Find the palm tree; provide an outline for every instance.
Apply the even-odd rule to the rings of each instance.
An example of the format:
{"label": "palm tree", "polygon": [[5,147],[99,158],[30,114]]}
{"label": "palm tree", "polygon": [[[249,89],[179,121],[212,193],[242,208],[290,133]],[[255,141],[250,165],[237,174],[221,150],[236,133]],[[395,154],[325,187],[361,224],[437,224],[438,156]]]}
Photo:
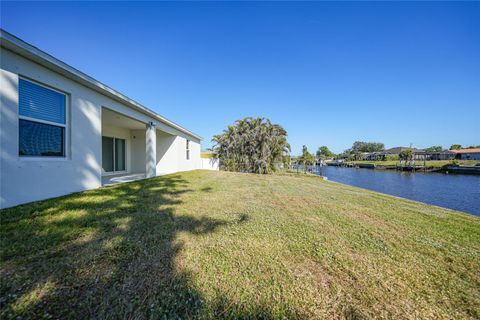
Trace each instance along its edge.
{"label": "palm tree", "polygon": [[402,160],[409,161],[413,160],[414,156],[414,153],[412,149],[405,149],[407,150],[402,150],[399,154],[399,159]]}
{"label": "palm tree", "polygon": [[214,136],[212,140],[214,144],[213,150],[219,159],[221,168],[228,171],[249,172],[263,174],[270,173],[275,170],[275,164],[284,162],[285,157],[289,154],[290,147],[287,141],[287,132],[279,125],[270,123],[272,122],[265,118],[256,118],[248,117],[241,120],[235,121],[234,125],[229,126],[224,130],[222,134]]}
{"label": "palm tree", "polygon": [[309,152],[307,146],[303,145],[302,150],[302,154],[299,158],[299,163],[303,165],[304,171],[306,171],[308,165],[312,165],[315,163],[315,159],[313,155]]}

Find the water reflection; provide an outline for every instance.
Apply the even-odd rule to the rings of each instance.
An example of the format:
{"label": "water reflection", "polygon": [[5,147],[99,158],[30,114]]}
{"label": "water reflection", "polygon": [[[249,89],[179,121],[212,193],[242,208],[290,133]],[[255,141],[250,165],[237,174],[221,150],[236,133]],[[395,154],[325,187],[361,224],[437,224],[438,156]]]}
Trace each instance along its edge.
{"label": "water reflection", "polygon": [[386,170],[356,169],[352,168],[334,167],[322,167],[323,174],[333,181],[368,189],[413,200],[461,211],[480,216],[480,176],[468,175],[449,175],[438,173],[415,173]]}

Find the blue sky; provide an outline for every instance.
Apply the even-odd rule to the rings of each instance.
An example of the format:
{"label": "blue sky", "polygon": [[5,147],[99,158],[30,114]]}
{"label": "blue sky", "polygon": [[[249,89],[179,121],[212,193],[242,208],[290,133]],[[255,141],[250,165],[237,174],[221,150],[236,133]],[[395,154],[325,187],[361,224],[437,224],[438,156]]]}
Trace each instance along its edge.
{"label": "blue sky", "polygon": [[314,150],[325,144],[337,153],[346,149],[356,140],[384,142],[387,147],[412,144],[418,147],[459,143],[463,145],[480,144],[480,3],[471,2],[337,3],[314,2],[239,3],[67,2],[1,2],[1,27],[204,137],[203,148],[211,147],[210,139],[235,120],[247,116],[265,116],[287,128],[294,155],[299,153],[303,144]]}

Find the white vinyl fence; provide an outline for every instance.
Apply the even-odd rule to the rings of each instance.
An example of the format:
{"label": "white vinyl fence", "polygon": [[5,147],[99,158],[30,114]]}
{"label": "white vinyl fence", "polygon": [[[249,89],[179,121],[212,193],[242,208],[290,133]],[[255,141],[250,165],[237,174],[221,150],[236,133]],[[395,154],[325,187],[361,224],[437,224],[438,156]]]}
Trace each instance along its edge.
{"label": "white vinyl fence", "polygon": [[202,169],[211,170],[219,170],[219,159],[215,158],[201,158],[201,167]]}

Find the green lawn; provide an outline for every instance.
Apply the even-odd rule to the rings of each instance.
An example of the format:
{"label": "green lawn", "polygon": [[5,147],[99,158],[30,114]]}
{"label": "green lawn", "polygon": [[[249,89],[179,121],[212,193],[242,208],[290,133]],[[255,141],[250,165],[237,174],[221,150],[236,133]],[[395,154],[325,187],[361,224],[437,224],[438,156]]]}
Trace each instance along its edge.
{"label": "green lawn", "polygon": [[[388,160],[386,161],[351,161],[348,163],[361,164],[375,164],[378,166],[395,166],[399,164],[399,160]],[[452,164],[452,160],[431,160],[425,162],[426,168],[440,168],[446,165]],[[459,165],[463,165],[472,166],[480,162],[480,161],[476,160],[455,160]],[[416,165],[423,166],[424,162],[422,161],[416,160],[415,163]]]}
{"label": "green lawn", "polygon": [[205,171],[194,171],[99,189],[1,211],[1,277],[0,306],[2,318],[110,318],[114,319],[175,318],[302,318],[336,318],[480,319],[480,219],[474,216],[396,198],[307,176],[281,175],[264,176]]}

